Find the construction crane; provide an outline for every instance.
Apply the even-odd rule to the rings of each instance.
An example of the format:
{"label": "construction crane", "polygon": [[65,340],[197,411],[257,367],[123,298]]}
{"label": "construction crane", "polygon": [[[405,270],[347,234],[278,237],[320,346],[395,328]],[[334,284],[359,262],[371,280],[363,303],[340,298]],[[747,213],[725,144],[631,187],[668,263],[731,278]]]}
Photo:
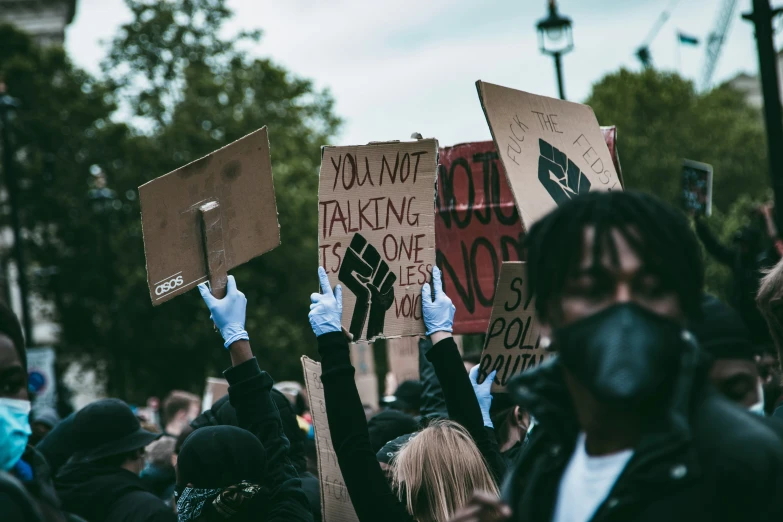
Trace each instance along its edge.
{"label": "construction crane", "polygon": [[707,38],[706,45],[706,54],[702,76],[701,87],[703,91],[709,89],[716,66],[734,16],[737,0],[723,0],[713,29]]}
{"label": "construction crane", "polygon": [[668,6],[659,16],[640,47],[636,50],[636,55],[646,69],[653,66],[652,58],[649,46],[658,34],[670,17],[673,10],[679,2],[681,0],[671,0]]}

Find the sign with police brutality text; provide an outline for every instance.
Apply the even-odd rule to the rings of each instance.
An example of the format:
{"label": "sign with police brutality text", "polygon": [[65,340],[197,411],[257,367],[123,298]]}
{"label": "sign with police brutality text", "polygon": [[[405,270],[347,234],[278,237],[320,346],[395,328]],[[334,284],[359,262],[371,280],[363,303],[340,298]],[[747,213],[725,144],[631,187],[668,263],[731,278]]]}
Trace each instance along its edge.
{"label": "sign with police brutality text", "polygon": [[223,273],[273,249],[281,244],[272,174],[267,129],[264,127],[206,156],[145,184],[139,187],[143,233],[149,289],[153,305],[157,306],[207,280],[217,268]]}
{"label": "sign with police brutality text", "polygon": [[430,279],[432,267],[435,263],[434,204],[438,157],[438,143],[433,138],[413,141],[373,143],[363,146],[323,147],[319,184],[319,261],[327,273],[332,287],[340,283],[343,288],[343,327],[353,335],[353,341],[368,340],[381,336],[394,337],[425,334],[421,311],[421,285]]}
{"label": "sign with police brutality text", "polygon": [[477,88],[483,109],[517,203],[525,228],[529,227],[553,208],[591,190],[623,190],[612,159],[592,108],[585,105],[550,98],[478,81]]}
{"label": "sign with police brutality text", "polygon": [[552,354],[540,346],[540,328],[535,316],[533,299],[528,294],[524,262],[504,262],[501,267],[489,325],[479,365],[478,382],[483,382],[491,371],[497,371],[492,388],[492,392],[503,391],[512,377],[521,372],[538,365]]}

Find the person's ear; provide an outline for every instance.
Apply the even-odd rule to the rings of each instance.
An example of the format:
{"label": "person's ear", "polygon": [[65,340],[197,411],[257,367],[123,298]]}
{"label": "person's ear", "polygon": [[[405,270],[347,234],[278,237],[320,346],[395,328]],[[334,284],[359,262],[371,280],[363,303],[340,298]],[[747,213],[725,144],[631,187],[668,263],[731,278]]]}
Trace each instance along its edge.
{"label": "person's ear", "polygon": [[530,416],[527,411],[523,409],[519,406],[515,406],[513,411],[514,419],[515,424],[526,431],[529,427],[530,423]]}

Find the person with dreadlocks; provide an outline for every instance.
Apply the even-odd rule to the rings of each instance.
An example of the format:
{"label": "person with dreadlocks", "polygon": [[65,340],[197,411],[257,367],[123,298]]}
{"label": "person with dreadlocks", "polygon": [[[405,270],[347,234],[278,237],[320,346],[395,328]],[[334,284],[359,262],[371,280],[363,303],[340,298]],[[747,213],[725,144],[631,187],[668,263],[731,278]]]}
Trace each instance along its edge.
{"label": "person with dreadlocks", "polygon": [[508,387],[509,393],[537,419],[529,443],[504,480],[502,495],[505,505],[481,495],[454,517],[453,521],[508,520],[532,522],[641,521],[692,521],[783,520],[783,449],[775,433],[754,416],[726,400],[709,384],[709,362],[687,328],[701,313],[703,272],[699,247],[684,215],[652,196],[633,192],[591,192],[561,205],[532,226],[526,238],[528,279],[542,330],[558,355],[535,369],[513,378]]}

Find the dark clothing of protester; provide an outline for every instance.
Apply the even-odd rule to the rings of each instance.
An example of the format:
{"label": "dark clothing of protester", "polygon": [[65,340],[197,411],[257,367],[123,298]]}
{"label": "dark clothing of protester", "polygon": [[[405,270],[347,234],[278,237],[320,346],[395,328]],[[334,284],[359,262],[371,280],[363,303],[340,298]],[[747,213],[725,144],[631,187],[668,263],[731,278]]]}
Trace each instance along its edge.
{"label": "dark clothing of protester", "polygon": [[[761,270],[774,266],[778,259],[770,255],[751,250],[745,253],[740,247],[730,248],[722,245],[703,220],[697,218],[695,222],[697,235],[710,255],[732,271],[732,285],[729,302],[739,313],[743,321],[751,333],[754,344],[764,345],[772,342],[766,322],[756,306],[755,299],[762,274]],[[752,250],[756,241],[752,239],[750,229],[746,229],[739,234]],[[754,233],[760,236],[758,231]]]}
{"label": "dark clothing of protester", "polygon": [[[688,522],[702,520],[733,522],[739,520],[770,521],[783,519],[783,448],[778,437],[758,419],[723,398],[709,384],[706,361],[702,359],[694,368],[681,368],[672,397],[669,418],[651,419],[646,433],[634,449],[634,454],[591,520],[595,522],[612,521]],[[512,521],[551,522],[558,497],[560,481],[573,453],[580,428],[560,362],[554,357],[536,369],[515,377],[507,387],[537,420],[530,442],[504,483],[501,493],[513,510]]]}
{"label": "dark clothing of protester", "polygon": [[176,471],[172,466],[162,467],[150,465],[145,468],[140,477],[145,487],[152,493],[165,502],[170,502],[174,496],[176,477]]}
{"label": "dark clothing of protester", "polygon": [[421,398],[423,386],[421,382],[417,380],[408,380],[399,384],[392,397],[384,397],[384,406],[391,409],[408,412],[414,415],[419,415]]}
{"label": "dark clothing of protester", "polygon": [[[285,435],[279,412],[271,393],[273,381],[269,374],[260,370],[256,358],[252,359],[225,371],[223,376],[228,380],[230,402],[235,410],[239,427],[255,435],[265,450],[267,466],[264,486],[269,490],[269,495],[259,511],[245,511],[244,516],[238,516],[235,520],[272,521],[312,521],[309,501],[302,488],[302,484],[298,474],[288,456],[290,447],[289,441]],[[197,429],[192,436],[199,434]]]}
{"label": "dark clothing of protester", "polygon": [[[322,363],[322,381],[331,437],[342,475],[359,521],[412,521],[413,519],[391,488],[370,443],[365,415],[354,379],[354,369],[351,363],[348,344],[342,332],[332,332],[317,337]],[[427,354],[427,358],[433,363],[448,406],[456,401],[464,404],[454,416],[449,408],[450,419],[464,426],[474,439],[479,449],[490,464],[502,462],[494,437],[490,437],[484,428],[480,407],[452,337],[438,342]]]}
{"label": "dark clothing of protester", "polygon": [[45,457],[51,471],[52,477],[56,476],[60,469],[68,460],[74,452],[74,444],[72,432],[75,413],[72,413],[61,421],[36,445],[36,449]]}
{"label": "dark clothing of protester", "polygon": [[55,481],[59,496],[65,510],[76,514],[91,522],[174,522],[178,519],[170,507],[146,489],[140,477],[129,471],[118,466],[108,466],[97,463],[68,463],[60,471]]}
{"label": "dark clothing of protester", "polygon": [[[62,507],[54,486],[50,469],[43,455],[29,444],[21,459],[10,473],[26,490],[35,504],[36,509],[47,522],[76,521],[82,519],[62,511]],[[6,520],[5,513],[0,503],[0,520]]]}
{"label": "dark clothing of protester", "polygon": [[758,355],[762,355],[759,347],[753,344],[752,337],[746,325],[743,321],[738,311],[711,295],[704,294],[701,305],[702,313],[701,319],[692,323],[689,328],[697,340],[701,349],[715,359],[734,359],[753,360]]}
{"label": "dark clothing of protester", "polygon": [[300,479],[302,484],[302,488],[308,500],[313,518],[313,522],[321,522],[322,518],[321,510],[320,485],[318,477],[309,472],[305,471],[303,472],[299,472]]}
{"label": "dark clothing of protester", "polygon": [[419,373],[422,386],[421,392],[420,409],[420,422],[425,427],[431,420],[448,418],[448,412],[444,395],[432,362],[427,359],[426,354],[432,347],[432,341],[428,338],[420,338],[418,343],[419,353]]}
{"label": "dark clothing of protester", "polygon": [[3,522],[47,522],[40,510],[37,502],[29,493],[20,481],[10,474],[0,470],[0,512]]}

